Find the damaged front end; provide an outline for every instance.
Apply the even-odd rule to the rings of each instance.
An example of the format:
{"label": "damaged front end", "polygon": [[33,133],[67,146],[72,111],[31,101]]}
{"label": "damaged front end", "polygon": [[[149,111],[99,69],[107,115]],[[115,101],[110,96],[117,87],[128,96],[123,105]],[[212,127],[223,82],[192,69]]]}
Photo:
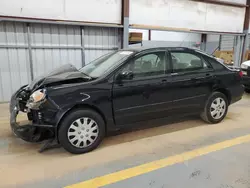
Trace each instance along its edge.
{"label": "damaged front end", "polygon": [[[40,142],[46,140],[49,142],[57,141],[57,126],[60,118],[62,117],[63,113],[59,106],[52,98],[53,94],[50,92],[57,92],[57,89],[51,89],[54,87],[60,85],[66,85],[85,82],[92,80],[92,78],[77,70],[73,65],[67,64],[53,71],[48,74],[39,77],[35,79],[28,85],[22,87],[12,95],[9,108],[11,116],[10,119],[10,123],[12,131],[16,136],[28,142]],[[17,116],[19,112],[23,112],[27,114],[27,116],[29,123],[22,125],[17,122]],[[58,98],[62,98],[61,100],[63,101],[63,95],[59,94]]]}
{"label": "damaged front end", "polygon": [[[11,97],[10,106],[10,123],[12,131],[16,136],[28,142],[40,142],[47,139],[54,138],[54,127],[53,125],[49,125],[47,124],[43,121],[41,112],[39,111],[39,107],[41,104],[46,102],[46,93],[41,93],[46,91],[44,90],[39,90],[31,94],[31,91],[30,91],[28,86],[23,86]],[[27,118],[28,116],[29,123],[22,125],[21,124],[17,122],[17,116],[20,111],[27,113]]]}

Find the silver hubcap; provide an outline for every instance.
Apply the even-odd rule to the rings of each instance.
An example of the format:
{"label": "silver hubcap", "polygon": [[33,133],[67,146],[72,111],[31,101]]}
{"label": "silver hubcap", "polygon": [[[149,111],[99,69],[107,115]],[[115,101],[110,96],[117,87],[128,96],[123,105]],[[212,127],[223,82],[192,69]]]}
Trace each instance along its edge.
{"label": "silver hubcap", "polygon": [[224,99],[222,98],[216,98],[212,103],[210,109],[211,116],[215,119],[219,119],[225,114],[226,108],[226,104]]}
{"label": "silver hubcap", "polygon": [[70,126],[67,133],[68,139],[72,145],[78,148],[84,148],[94,143],[97,138],[99,133],[99,129],[97,124],[93,119],[85,117],[81,118],[80,118],[73,122]]}

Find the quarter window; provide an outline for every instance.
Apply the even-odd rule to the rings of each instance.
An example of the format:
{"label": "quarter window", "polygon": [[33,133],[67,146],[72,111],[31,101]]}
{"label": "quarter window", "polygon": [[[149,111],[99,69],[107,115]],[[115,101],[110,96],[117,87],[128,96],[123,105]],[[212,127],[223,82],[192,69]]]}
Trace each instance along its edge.
{"label": "quarter window", "polygon": [[219,71],[224,70],[226,69],[224,65],[223,65],[218,61],[214,59],[209,57],[205,57],[206,61],[208,61],[212,66],[215,70],[221,70]]}
{"label": "quarter window", "polygon": [[190,53],[180,52],[172,52],[171,55],[173,66],[174,73],[175,72],[192,71],[192,70],[207,69],[208,67],[208,65],[199,57],[195,55]]}
{"label": "quarter window", "polygon": [[154,52],[156,53],[151,53],[134,59],[125,66],[121,71],[122,72],[128,71],[133,73],[133,79],[138,79],[152,76],[156,76],[165,74],[166,69],[165,58],[165,52]]}

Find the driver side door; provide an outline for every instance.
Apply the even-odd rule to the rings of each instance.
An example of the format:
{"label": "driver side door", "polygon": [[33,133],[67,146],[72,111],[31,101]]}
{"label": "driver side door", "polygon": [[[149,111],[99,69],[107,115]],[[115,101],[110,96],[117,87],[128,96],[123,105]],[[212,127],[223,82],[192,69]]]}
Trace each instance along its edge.
{"label": "driver side door", "polygon": [[117,75],[121,74],[126,71],[132,73],[132,77],[114,83],[113,88],[113,105],[115,121],[117,125],[129,124],[132,123],[166,116],[168,114],[166,113],[171,107],[171,99],[170,92],[168,92],[168,86],[170,85],[171,79],[170,74],[169,59],[165,50],[161,51],[157,51],[144,54],[136,57],[130,61],[125,64],[117,74]]}

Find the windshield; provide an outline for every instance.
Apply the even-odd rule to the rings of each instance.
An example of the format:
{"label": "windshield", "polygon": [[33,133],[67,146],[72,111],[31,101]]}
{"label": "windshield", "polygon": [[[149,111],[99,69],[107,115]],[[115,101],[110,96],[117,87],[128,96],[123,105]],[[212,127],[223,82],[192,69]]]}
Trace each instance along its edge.
{"label": "windshield", "polygon": [[118,66],[120,62],[130,56],[133,52],[134,51],[116,51],[104,55],[97,59],[91,62],[79,70],[83,73],[93,78],[97,78],[101,76],[111,69],[115,67],[117,64]]}

